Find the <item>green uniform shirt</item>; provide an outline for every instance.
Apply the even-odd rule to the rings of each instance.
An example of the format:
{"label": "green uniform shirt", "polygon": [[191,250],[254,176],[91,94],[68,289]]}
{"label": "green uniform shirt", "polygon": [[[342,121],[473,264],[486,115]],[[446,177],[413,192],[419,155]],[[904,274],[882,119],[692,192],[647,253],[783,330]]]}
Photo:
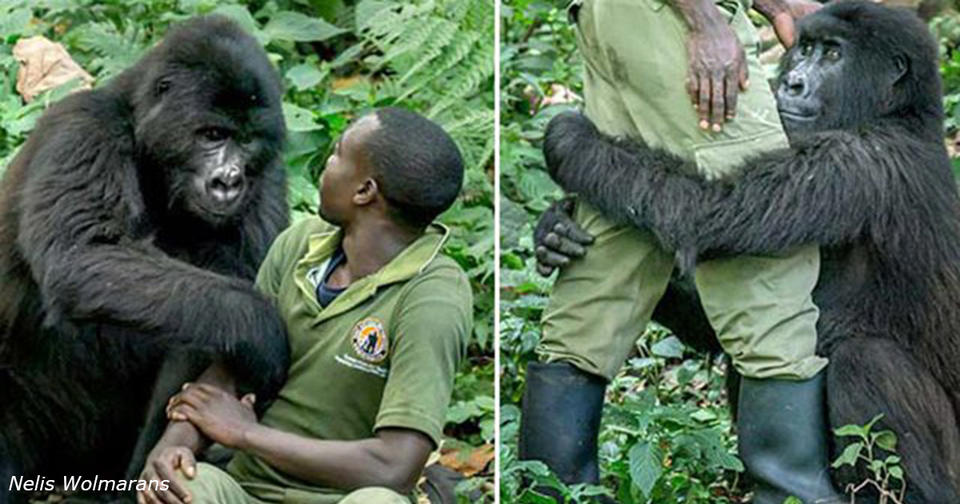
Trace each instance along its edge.
{"label": "green uniform shirt", "polygon": [[[315,288],[328,260],[341,242],[343,232],[314,217],[296,223],[275,240],[257,276],[257,287],[275,300],[287,324],[292,359],[288,380],[260,423],[284,431],[318,439],[355,440],[372,437],[378,428],[399,427],[421,431],[439,445],[457,367],[466,350],[472,322],[472,293],[467,277],[453,260],[439,253],[449,231],[436,224],[379,271],[354,282],[324,309],[316,301]],[[277,470],[250,454],[238,453],[227,469],[241,483],[263,484],[316,492],[339,492],[315,487]]]}

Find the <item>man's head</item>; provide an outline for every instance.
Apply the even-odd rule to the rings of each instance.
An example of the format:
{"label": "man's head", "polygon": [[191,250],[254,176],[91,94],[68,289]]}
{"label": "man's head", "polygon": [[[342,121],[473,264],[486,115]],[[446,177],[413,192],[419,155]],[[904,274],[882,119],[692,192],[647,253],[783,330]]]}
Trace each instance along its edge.
{"label": "man's head", "polygon": [[339,138],[322,174],[320,214],[327,221],[340,225],[352,222],[363,215],[384,215],[404,226],[423,228],[453,203],[461,187],[463,178],[463,163],[459,150],[448,134],[435,123],[415,113],[399,108],[382,108],[357,119]]}

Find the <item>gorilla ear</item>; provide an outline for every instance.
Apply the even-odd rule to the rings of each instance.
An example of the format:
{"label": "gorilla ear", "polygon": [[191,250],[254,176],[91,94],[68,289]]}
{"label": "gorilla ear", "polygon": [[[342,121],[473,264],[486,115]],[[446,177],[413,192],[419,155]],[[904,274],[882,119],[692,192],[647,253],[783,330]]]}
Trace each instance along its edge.
{"label": "gorilla ear", "polygon": [[895,83],[899,81],[906,75],[909,70],[909,61],[904,55],[899,55],[894,58],[894,62],[896,70],[896,74],[893,82]]}
{"label": "gorilla ear", "polygon": [[155,88],[155,92],[157,96],[161,96],[169,90],[171,86],[171,80],[168,78],[160,78],[156,83]]}

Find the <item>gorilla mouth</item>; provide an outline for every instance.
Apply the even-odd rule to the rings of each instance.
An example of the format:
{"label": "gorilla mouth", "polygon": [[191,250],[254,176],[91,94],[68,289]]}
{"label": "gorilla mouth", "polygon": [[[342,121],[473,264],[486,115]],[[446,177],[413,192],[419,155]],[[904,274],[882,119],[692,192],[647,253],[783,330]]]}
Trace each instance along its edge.
{"label": "gorilla mouth", "polygon": [[241,207],[238,201],[237,204],[232,203],[225,206],[219,206],[205,205],[204,209],[206,214],[215,219],[228,219],[236,215]]}
{"label": "gorilla mouth", "polygon": [[816,112],[794,109],[783,108],[778,110],[779,113],[782,119],[800,122],[804,122],[813,121],[817,116]]}

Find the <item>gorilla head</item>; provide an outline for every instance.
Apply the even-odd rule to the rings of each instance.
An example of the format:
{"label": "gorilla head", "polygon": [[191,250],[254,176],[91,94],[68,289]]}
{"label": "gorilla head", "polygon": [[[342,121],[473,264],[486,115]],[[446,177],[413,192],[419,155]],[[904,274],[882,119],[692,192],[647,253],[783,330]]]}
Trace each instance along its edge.
{"label": "gorilla head", "polygon": [[249,199],[258,193],[255,187],[267,165],[278,158],[285,133],[281,104],[281,86],[276,74],[256,40],[226,18],[211,16],[185,23],[173,31],[141,61],[118,78],[115,84],[131,90],[138,162],[150,168],[144,175],[155,188],[167,187],[160,203],[174,214],[182,214],[213,226],[221,226],[234,222],[242,210],[249,207]]}
{"label": "gorilla head", "polygon": [[[285,381],[290,356],[283,319],[272,302],[251,284],[272,241],[288,223],[285,171],[280,154],[285,132],[280,99],[280,82],[260,44],[228,19],[214,16],[184,21],[136,64],[101,87],[71,94],[48,108],[0,180],[0,364],[16,371],[0,374],[0,479],[11,474],[92,474],[136,477],[167,422],[163,405],[182,383],[197,378],[213,358],[226,365],[242,390],[254,391],[262,409]],[[11,502],[10,487],[0,486],[0,503]]]}
{"label": "gorilla head", "polygon": [[895,118],[906,127],[927,130],[939,135],[939,125],[942,114],[940,83],[937,64],[937,50],[927,29],[915,14],[905,9],[892,9],[866,2],[841,2],[832,4],[800,21],[798,41],[782,60],[776,91],[781,119],[788,134],[855,128],[880,118]]}

